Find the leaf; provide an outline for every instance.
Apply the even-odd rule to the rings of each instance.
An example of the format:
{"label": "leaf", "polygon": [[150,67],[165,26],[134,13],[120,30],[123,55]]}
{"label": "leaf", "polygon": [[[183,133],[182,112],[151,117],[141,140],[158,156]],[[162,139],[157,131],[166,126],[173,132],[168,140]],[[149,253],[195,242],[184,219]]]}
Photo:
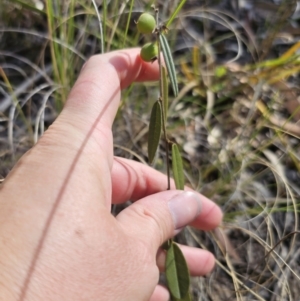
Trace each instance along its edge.
{"label": "leaf", "polygon": [[160,43],[167,69],[170,79],[171,84],[175,98],[178,94],[178,86],[175,68],[174,63],[170,49],[167,41],[164,35],[160,33],[159,37]]}
{"label": "leaf", "polygon": [[177,144],[173,143],[175,144],[172,144],[172,166],[174,179],[175,181],[176,189],[183,190],[184,190],[184,180],[183,165],[182,160]]}
{"label": "leaf", "polygon": [[163,99],[162,103],[163,109],[165,123],[167,121],[168,109],[168,84],[166,68],[164,67],[162,67],[162,79],[163,95],[162,94]]}
{"label": "leaf", "polygon": [[148,143],[148,159],[151,164],[153,160],[158,146],[161,134],[162,124],[162,114],[161,105],[159,101],[156,101],[153,107],[151,112],[149,128]]}
{"label": "leaf", "polygon": [[101,51],[102,55],[105,51],[104,46],[104,38],[106,30],[105,31],[106,17],[106,10],[107,4],[106,6],[106,1],[103,1],[103,24],[102,22],[100,14],[98,10],[98,7],[95,1],[96,0],[92,0],[97,17],[99,25],[100,37],[101,45]]}
{"label": "leaf", "polygon": [[287,59],[294,55],[299,49],[300,47],[300,43],[299,41],[295,44],[284,53],[282,54],[280,58],[285,59]]}
{"label": "leaf", "polygon": [[185,298],[188,294],[190,283],[190,277],[188,267],[186,261],[180,248],[176,243],[172,242],[167,252],[166,257],[166,277],[169,289],[172,296],[176,299],[182,300],[186,300]]}
{"label": "leaf", "polygon": [[168,21],[167,20],[166,26],[168,27],[173,21],[181,9],[184,4],[185,4],[186,0],[182,0],[178,5],[174,12],[172,14]]}

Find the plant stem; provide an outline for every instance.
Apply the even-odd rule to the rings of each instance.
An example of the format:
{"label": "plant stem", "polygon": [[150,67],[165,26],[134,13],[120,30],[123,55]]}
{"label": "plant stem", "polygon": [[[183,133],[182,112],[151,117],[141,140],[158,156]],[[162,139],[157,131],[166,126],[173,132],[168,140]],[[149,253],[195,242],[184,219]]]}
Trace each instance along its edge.
{"label": "plant stem", "polygon": [[165,140],[166,156],[167,177],[167,190],[170,190],[170,173],[169,152],[169,144],[166,131],[165,112],[165,108],[164,108],[162,99],[163,97],[163,93],[162,72],[161,51],[160,39],[161,29],[159,25],[159,12],[158,8],[155,8],[156,22],[157,26],[156,31],[156,36],[158,47],[158,55],[159,75],[159,83],[160,91],[159,100],[161,104],[162,112],[162,124],[164,140]]}

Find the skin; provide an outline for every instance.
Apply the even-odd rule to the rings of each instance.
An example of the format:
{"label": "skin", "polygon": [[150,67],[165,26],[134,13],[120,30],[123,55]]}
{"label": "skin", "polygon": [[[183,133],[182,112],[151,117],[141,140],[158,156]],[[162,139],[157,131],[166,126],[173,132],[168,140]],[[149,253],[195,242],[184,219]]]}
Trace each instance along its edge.
{"label": "skin", "polygon": [[[162,243],[176,234],[183,227],[189,224],[203,230],[213,229],[221,223],[222,211],[211,201],[196,192],[166,191],[166,176],[148,166],[113,156],[113,140],[111,128],[120,100],[120,91],[135,81],[157,80],[159,75],[157,63],[144,63],[139,56],[140,49],[129,49],[93,56],[85,65],[69,96],[63,111],[35,146],[21,158],[0,188],[0,300],[12,301],[37,300],[86,300],[127,301],[138,300],[165,301],[169,299],[168,291],[157,284],[160,271],[164,269],[165,253],[159,248]],[[186,247],[182,247],[192,275],[204,275],[214,268],[214,256],[207,251]],[[110,213],[111,204],[123,203],[129,199],[136,201],[115,218]]]}

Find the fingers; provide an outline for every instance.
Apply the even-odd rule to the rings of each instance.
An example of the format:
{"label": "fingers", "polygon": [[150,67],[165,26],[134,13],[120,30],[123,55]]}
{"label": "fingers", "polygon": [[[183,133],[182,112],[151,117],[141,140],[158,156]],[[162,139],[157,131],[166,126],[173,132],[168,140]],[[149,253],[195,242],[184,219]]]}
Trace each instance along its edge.
{"label": "fingers", "polygon": [[174,190],[169,190],[148,196],[140,200],[128,207],[119,214],[117,218],[123,228],[125,233],[133,237],[138,240],[142,241],[152,250],[153,254],[156,254],[157,250],[162,243],[175,235],[175,231],[187,225],[193,221],[200,212],[202,205],[201,199],[197,193],[191,192],[185,192]]}
{"label": "fingers", "polygon": [[[130,200],[134,201],[159,192],[167,190],[167,180],[166,176],[150,167],[135,161],[115,157],[112,170],[112,199],[114,203],[121,203]],[[219,207],[212,201],[200,194],[197,194],[201,201],[201,211],[192,224],[193,226],[203,230],[210,230],[218,226],[221,222],[223,216]],[[175,189],[174,184],[171,184],[172,188]]]}
{"label": "fingers", "polygon": [[[212,253],[206,250],[191,247],[182,245],[179,245],[183,253],[187,263],[191,276],[202,276],[212,271],[215,265],[215,258]],[[165,271],[166,252],[160,248],[157,254],[157,264],[161,272]]]}

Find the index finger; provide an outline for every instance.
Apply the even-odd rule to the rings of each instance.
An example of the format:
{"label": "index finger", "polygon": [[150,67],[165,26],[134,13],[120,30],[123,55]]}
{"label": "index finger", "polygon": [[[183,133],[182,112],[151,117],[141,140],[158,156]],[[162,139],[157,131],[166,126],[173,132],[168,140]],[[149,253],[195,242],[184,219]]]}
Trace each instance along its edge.
{"label": "index finger", "polygon": [[120,91],[135,82],[158,80],[159,76],[159,70],[157,62],[151,63],[144,62],[140,56],[140,48],[134,48],[115,51],[104,54],[92,56],[83,67],[81,72],[69,96],[63,112],[70,111],[71,115],[76,114],[80,120],[83,119],[87,122],[96,119],[100,112],[105,111],[101,119],[101,123],[105,124],[109,129],[111,127],[118,108],[120,97]]}

